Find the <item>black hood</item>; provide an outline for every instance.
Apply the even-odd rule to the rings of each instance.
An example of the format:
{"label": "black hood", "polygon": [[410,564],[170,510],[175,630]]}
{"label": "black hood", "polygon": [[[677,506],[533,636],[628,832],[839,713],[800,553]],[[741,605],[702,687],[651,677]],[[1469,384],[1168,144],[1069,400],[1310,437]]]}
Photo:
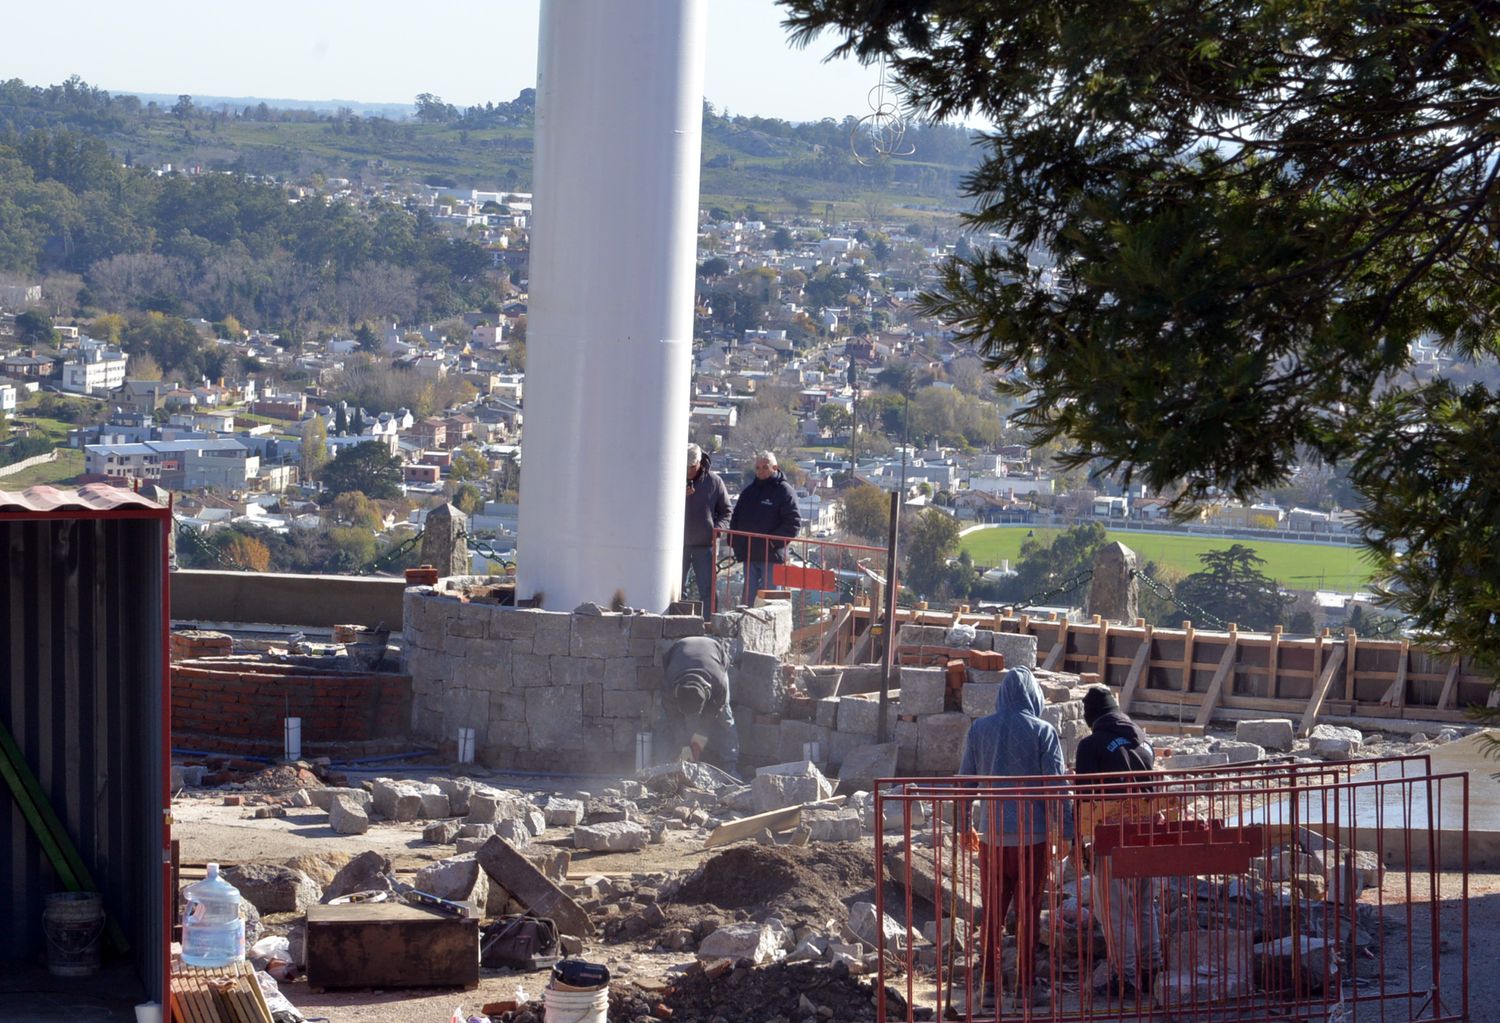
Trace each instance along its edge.
{"label": "black hood", "polygon": [[1092,725],[1092,733],[1097,736],[1104,736],[1110,739],[1124,738],[1136,745],[1149,745],[1149,739],[1144,731],[1124,713],[1116,710],[1107,712],[1096,719]]}

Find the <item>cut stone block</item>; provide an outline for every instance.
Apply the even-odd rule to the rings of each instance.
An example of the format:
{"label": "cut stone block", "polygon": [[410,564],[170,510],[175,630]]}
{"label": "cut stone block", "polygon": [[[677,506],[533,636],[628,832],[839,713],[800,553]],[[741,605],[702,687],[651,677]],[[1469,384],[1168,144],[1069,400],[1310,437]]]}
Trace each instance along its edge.
{"label": "cut stone block", "polygon": [[495,824],[477,824],[465,823],[460,825],[458,833],[459,838],[472,838],[487,839],[495,834]]}
{"label": "cut stone block", "polygon": [[1328,725],[1317,725],[1312,731],[1309,737],[1309,750],[1312,755],[1329,759],[1348,758],[1360,750],[1363,742],[1363,735],[1358,729]]}
{"label": "cut stone block", "polygon": [[593,851],[634,851],[642,849],[650,842],[650,829],[630,821],[621,821],[598,824],[580,825],[573,830],[574,848]]}
{"label": "cut stone block", "polygon": [[413,884],[417,889],[445,899],[471,902],[481,914],[486,910],[489,900],[489,878],[472,853],[424,866],[417,871]]}
{"label": "cut stone block", "polygon": [[422,814],[422,796],[414,785],[385,778],[375,779],[372,785],[372,792],[375,812],[388,820],[397,821],[410,821],[418,819]]}
{"label": "cut stone block", "polygon": [[697,956],[701,961],[749,959],[754,965],[762,965],[780,958],[783,952],[782,931],[767,924],[748,922],[721,927],[704,938],[698,947]]}
{"label": "cut stone block", "polygon": [[830,798],[834,787],[811,762],[775,765],[760,769],[751,784],[757,813]]}
{"label": "cut stone block", "polygon": [[373,806],[373,798],[369,792],[361,788],[351,788],[329,787],[320,789],[312,789],[308,790],[313,805],[325,811],[329,811],[332,800],[336,797],[343,797],[354,804],[367,811]]}
{"label": "cut stone block", "polygon": [[[841,697],[837,715],[839,731],[873,738],[878,731],[879,699],[860,696]],[[903,702],[901,708],[903,713],[910,713]],[[888,712],[893,717],[895,712],[892,707]]]}
{"label": "cut stone block", "polygon": [[503,839],[496,837],[489,840],[476,856],[488,875],[529,911],[539,916],[553,918],[561,933],[585,937],[594,934],[594,927],[587,913],[529,860]]}
{"label": "cut stone block", "polygon": [[1213,752],[1227,754],[1229,764],[1255,763],[1265,758],[1265,750],[1260,745],[1243,741],[1220,741],[1213,747]]}
{"label": "cut stone block", "polygon": [[1290,751],[1293,747],[1295,732],[1294,724],[1290,719],[1270,719],[1240,720],[1236,725],[1236,739],[1244,742],[1253,743],[1264,748],[1283,752]]}
{"label": "cut stone block", "polygon": [[959,767],[970,722],[969,718],[960,712],[933,715],[918,721],[917,770],[923,772],[955,772]]}
{"label": "cut stone block", "polygon": [[895,949],[905,947],[906,928],[890,916],[879,914],[875,905],[868,902],[856,902],[849,908],[848,927],[858,939],[871,948],[878,948],[880,939],[883,933],[886,949]]}
{"label": "cut stone block", "polygon": [[1231,762],[1228,753],[1210,752],[1192,754],[1176,754],[1158,762],[1158,766],[1169,771],[1188,770],[1200,768],[1224,766]]}
{"label": "cut stone block", "polygon": [[453,844],[458,837],[461,825],[458,821],[445,820],[433,823],[424,828],[423,835],[424,841],[436,844]]}
{"label": "cut stone block", "polygon": [[[946,674],[943,668],[902,667],[900,671],[901,709],[902,714],[924,716],[944,713],[945,708]],[[840,725],[842,730],[849,730]]]}
{"label": "cut stone block", "polygon": [[743,705],[758,713],[779,714],[783,709],[786,696],[786,689],[780,656],[750,651],[745,651],[731,671],[730,689],[735,703]]}
{"label": "cut stone block", "polygon": [[322,888],[304,872],[283,866],[260,863],[248,863],[225,869],[223,878],[239,890],[243,898],[251,902],[262,914],[304,912],[308,906],[317,905],[322,895]]}
{"label": "cut stone block", "polygon": [[343,796],[336,796],[329,805],[329,825],[336,833],[344,835],[355,835],[367,833],[370,825],[369,815],[358,803]]}
{"label": "cut stone block", "polygon": [[856,842],[862,839],[863,829],[859,811],[836,808],[809,807],[801,811],[801,825],[809,829],[811,840],[819,842]]}
{"label": "cut stone block", "polygon": [[996,712],[997,700],[1000,687],[999,683],[980,683],[970,682],[963,686],[961,692],[961,702],[962,712],[971,719],[986,716]]}
{"label": "cut stone block", "polygon": [[898,765],[898,745],[894,742],[874,744],[857,747],[844,755],[839,773],[839,788],[846,790],[873,790],[876,779],[896,777]]}
{"label": "cut stone block", "polygon": [[505,819],[494,825],[494,834],[506,840],[519,847],[529,843],[532,835],[529,829],[521,819]]}
{"label": "cut stone block", "polygon": [[549,799],[544,808],[546,826],[565,827],[574,827],[581,823],[585,809],[583,801],[554,797]]}
{"label": "cut stone block", "polygon": [[992,634],[990,649],[1003,655],[1005,659],[1005,668],[1024,667],[1034,669],[1037,664],[1037,636],[1003,632]]}

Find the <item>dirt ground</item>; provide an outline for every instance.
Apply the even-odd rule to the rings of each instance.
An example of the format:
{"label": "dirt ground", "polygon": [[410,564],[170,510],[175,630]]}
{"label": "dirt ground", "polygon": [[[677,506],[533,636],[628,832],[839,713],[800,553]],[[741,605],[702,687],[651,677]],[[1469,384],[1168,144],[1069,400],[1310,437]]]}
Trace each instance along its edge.
{"label": "dirt ground", "polygon": [[[720,850],[704,850],[702,830],[666,831],[664,842],[633,853],[575,853],[568,876],[575,881],[597,874],[622,879],[673,871],[681,878],[712,857],[711,868],[662,903],[667,916],[659,931],[688,926],[708,914],[728,920],[780,916],[788,923],[820,923],[838,915],[854,898],[871,899],[873,843],[786,849],[743,844]],[[174,802],[174,835],[181,840],[184,863],[282,861],[298,856],[375,850],[391,858],[400,873],[453,854],[452,846],[424,843],[421,823],[378,823],[363,836],[343,837],[328,829],[326,814],[316,809],[288,809],[287,817],[253,818],[253,806],[224,807],[222,791],[187,795]],[[1446,1011],[1462,1013],[1466,979],[1469,1020],[1500,1020],[1500,972],[1494,950],[1500,948],[1500,873],[1471,874],[1466,900],[1457,877],[1443,876],[1436,944]],[[477,991],[415,989],[313,993],[303,981],[283,984],[283,992],[304,1016],[342,1023],[447,1023],[457,1007],[468,1017],[487,1003],[539,998],[548,978],[545,972],[518,975],[485,969]],[[584,949],[584,957],[608,966],[613,976],[660,994],[668,981],[677,988],[678,1020],[697,1020],[722,986],[684,972],[695,962],[692,951],[657,951],[656,930],[619,942],[596,940]],[[1389,980],[1424,990],[1431,985],[1432,925],[1420,913],[1407,924],[1404,875],[1390,871],[1381,898],[1398,925],[1389,929],[1381,950]],[[734,982],[746,1009],[726,1018],[750,1021],[800,1017],[781,1004],[782,994],[808,979],[785,966],[758,970]],[[817,977],[836,1013],[853,1013],[871,979],[847,978],[828,988],[827,967]],[[567,781],[497,776],[482,780],[494,786],[562,791],[581,788],[599,791],[609,780]],[[1387,1007],[1387,1019],[1430,1018],[1434,1013],[1403,1003]],[[917,1006],[935,1004],[931,980],[914,985]],[[561,828],[537,840],[563,847],[571,844]],[[1463,972],[1464,908],[1468,907],[1468,976]],[[904,993],[906,977],[890,977],[887,981]]]}

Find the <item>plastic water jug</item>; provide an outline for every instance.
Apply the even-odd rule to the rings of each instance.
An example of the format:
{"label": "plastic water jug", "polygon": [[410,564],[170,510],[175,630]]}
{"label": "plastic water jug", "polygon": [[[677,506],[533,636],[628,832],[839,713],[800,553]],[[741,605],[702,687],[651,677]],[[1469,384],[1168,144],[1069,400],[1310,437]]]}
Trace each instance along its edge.
{"label": "plastic water jug", "polygon": [[182,961],[187,965],[204,968],[224,967],[245,959],[244,924],[240,914],[241,894],[234,886],[220,878],[218,864],[210,862],[207,866],[207,879],[182,890],[188,907],[182,923]]}

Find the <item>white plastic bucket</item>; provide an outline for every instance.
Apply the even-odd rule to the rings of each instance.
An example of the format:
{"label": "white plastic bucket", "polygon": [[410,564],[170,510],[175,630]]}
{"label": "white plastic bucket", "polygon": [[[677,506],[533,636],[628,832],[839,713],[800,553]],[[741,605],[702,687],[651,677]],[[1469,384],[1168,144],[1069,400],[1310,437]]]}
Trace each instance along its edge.
{"label": "white plastic bucket", "polygon": [[543,992],[545,1023],[607,1023],[609,991],[607,986],[592,990],[569,990],[550,985]]}

